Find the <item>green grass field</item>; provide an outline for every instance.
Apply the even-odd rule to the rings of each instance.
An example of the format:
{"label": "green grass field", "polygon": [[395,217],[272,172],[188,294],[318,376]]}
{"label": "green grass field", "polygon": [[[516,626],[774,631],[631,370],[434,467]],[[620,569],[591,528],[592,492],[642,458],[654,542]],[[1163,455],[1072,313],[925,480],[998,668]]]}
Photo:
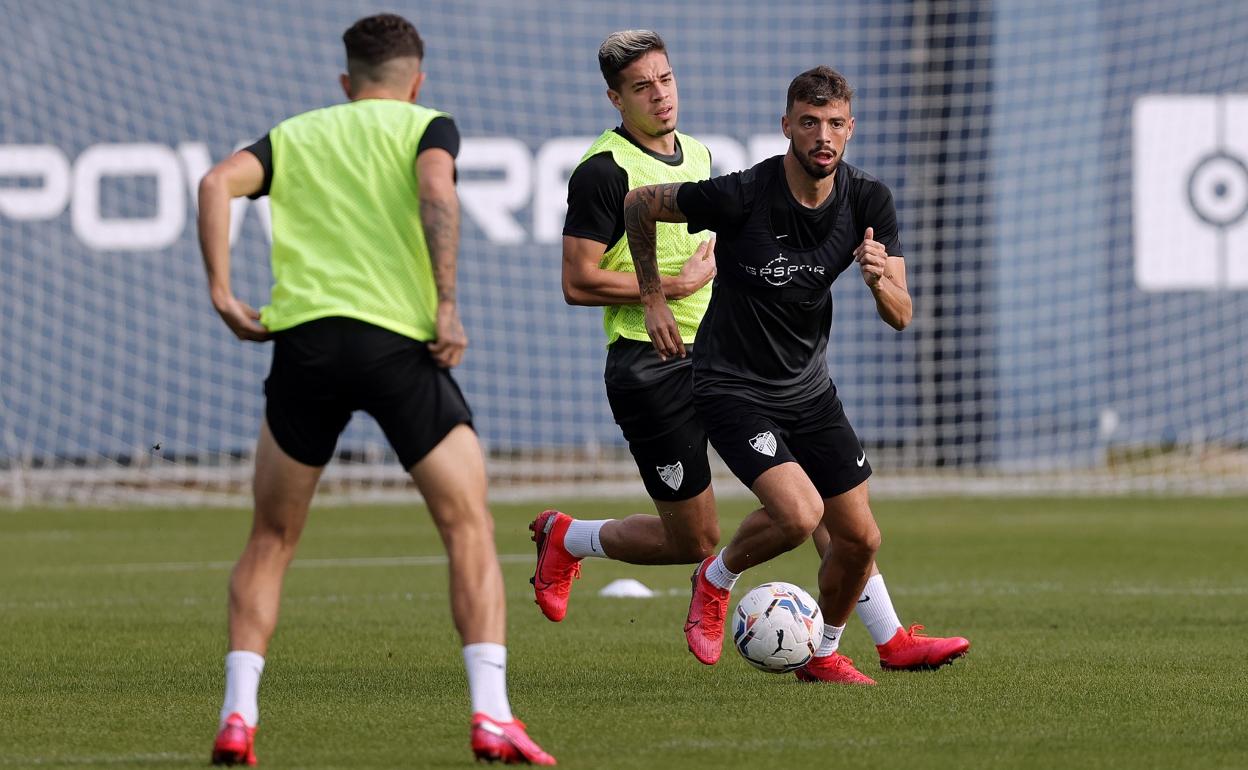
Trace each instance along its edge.
{"label": "green grass field", "polygon": [[[587,562],[564,623],[548,623],[532,602],[528,580],[534,560],[525,525],[539,507],[495,507],[508,591],[512,703],[533,734],[567,768],[883,767],[1017,767],[1228,768],[1248,765],[1248,499],[988,500],[882,501],[875,505],[885,538],[880,563],[903,621],[925,623],[931,633],[966,635],[974,643],[969,657],[935,673],[880,673],[865,629],[852,618],[843,649],[880,682],[874,689],[810,685],[753,671],[728,648],[719,666],[703,667],[685,650],[682,633],[690,567],[646,568],[600,561]],[[0,511],[0,767],[185,767],[206,765],[220,701],[226,577],[246,535],[249,515],[241,510],[45,511]],[[262,767],[468,767],[466,683],[445,597],[445,566],[428,517],[414,507],[316,509],[286,584],[283,617],[266,666],[257,749]],[[809,546],[744,576],[738,592],[771,578],[814,586],[814,552]],[[599,598],[596,591],[616,577],[636,577],[660,593],[650,600]],[[562,503],[574,514],[616,516],[647,509],[649,504]],[[724,503],[725,535],[748,509],[746,501]]]}

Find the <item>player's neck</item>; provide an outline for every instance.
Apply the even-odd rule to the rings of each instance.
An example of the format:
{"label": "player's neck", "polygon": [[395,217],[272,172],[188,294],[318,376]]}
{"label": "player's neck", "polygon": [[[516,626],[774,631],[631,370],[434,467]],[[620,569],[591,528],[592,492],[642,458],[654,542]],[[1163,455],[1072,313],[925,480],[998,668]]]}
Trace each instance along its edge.
{"label": "player's neck", "polygon": [[373,99],[386,99],[406,102],[409,101],[407,93],[400,93],[396,90],[382,87],[366,87],[352,94],[350,98],[351,102]]}
{"label": "player's neck", "polygon": [[836,171],[826,177],[817,179],[809,174],[789,150],[783,157],[783,165],[787,184],[795,200],[802,205],[808,208],[818,208],[834,190]]}
{"label": "player's neck", "polygon": [[665,156],[672,155],[676,152],[676,132],[672,131],[659,136],[648,135],[626,121],[621,125],[635,143],[652,152]]}

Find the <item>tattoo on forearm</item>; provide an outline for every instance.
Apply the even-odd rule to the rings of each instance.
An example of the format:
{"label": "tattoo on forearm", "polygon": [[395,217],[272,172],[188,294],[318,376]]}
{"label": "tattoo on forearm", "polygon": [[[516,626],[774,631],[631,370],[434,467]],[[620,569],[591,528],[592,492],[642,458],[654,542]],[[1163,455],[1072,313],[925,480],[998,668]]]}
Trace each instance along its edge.
{"label": "tattoo on forearm", "polygon": [[638,281],[640,294],[644,296],[661,291],[661,277],[658,270],[656,247],[656,224],[650,214],[644,193],[638,200],[625,207],[624,216],[630,251]]}
{"label": "tattoo on forearm", "polygon": [[658,186],[639,188],[632,200],[625,206],[624,217],[630,251],[638,281],[640,294],[644,297],[648,295],[662,292],[661,275],[658,268],[656,242],[656,222],[679,213],[676,203],[676,193],[680,183],[671,183]]}
{"label": "tattoo on forearm", "polygon": [[421,217],[426,243],[432,263],[434,279],[439,302],[454,302],[456,293],[456,277],[460,216],[459,203],[456,196],[445,198],[422,198],[420,204]]}

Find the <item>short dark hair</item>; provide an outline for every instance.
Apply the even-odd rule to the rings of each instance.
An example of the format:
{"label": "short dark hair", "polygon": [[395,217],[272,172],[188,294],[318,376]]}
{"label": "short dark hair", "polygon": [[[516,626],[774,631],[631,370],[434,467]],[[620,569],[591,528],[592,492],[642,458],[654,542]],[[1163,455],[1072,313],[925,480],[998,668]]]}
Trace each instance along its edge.
{"label": "short dark hair", "polygon": [[414,57],[423,60],[424,52],[423,42],[415,27],[403,17],[395,14],[383,13],[359,19],[342,36],[346,51],[348,74],[352,77],[361,77],[371,80],[381,80],[381,66],[392,59],[403,57]]}
{"label": "short dark hair", "polygon": [[791,111],[795,102],[799,101],[817,106],[821,106],[829,102],[842,101],[851,105],[854,92],[847,80],[837,71],[827,66],[821,65],[804,72],[793,79],[787,92],[786,113]]}
{"label": "short dark hair", "polygon": [[666,45],[658,34],[649,30],[625,30],[612,33],[602,43],[597,54],[601,72],[611,90],[618,90],[621,83],[620,72],[650,51],[658,51],[666,54]]}

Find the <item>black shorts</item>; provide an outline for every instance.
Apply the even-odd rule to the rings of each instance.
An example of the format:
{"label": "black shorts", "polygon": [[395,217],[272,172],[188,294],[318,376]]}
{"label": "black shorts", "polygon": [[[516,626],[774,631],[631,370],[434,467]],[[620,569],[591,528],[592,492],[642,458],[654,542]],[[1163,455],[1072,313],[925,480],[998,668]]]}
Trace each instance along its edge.
{"label": "black shorts", "polygon": [[607,396],[614,417],[628,443],[649,496],[655,500],[673,502],[691,499],[706,490],[711,484],[711,474],[707,454],[707,437],[694,410],[692,392],[692,369],[689,358],[661,362],[650,344],[620,338],[609,349],[605,375]]}
{"label": "black shorts", "polygon": [[336,317],[313,320],[276,333],[272,366],[265,384],[267,424],[278,444],[290,457],[308,466],[323,466],[332,458],[338,438],[355,410],[364,410],[376,419],[405,469],[410,469],[459,424],[471,425],[472,415],[459,388],[448,371],[433,362],[426,344],[359,320]]}
{"label": "black shorts", "polygon": [[787,462],[798,462],[824,499],[844,493],[859,485],[871,475],[871,467],[855,433],[844,412],[834,387],[830,387],[822,394],[801,404],[790,406],[764,405],[742,398],[723,395],[698,395],[694,403],[711,443],[734,474],[749,488],[765,470]]}

